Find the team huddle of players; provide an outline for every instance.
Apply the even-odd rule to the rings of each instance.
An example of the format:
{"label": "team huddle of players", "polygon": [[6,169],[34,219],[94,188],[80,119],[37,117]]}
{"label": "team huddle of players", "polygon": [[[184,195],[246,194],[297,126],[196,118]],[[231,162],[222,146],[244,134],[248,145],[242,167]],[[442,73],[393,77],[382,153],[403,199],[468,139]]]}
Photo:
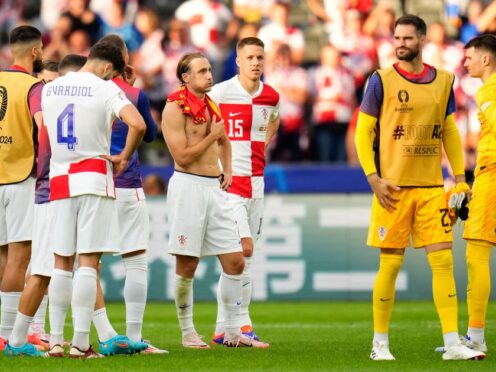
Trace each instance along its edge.
{"label": "team huddle of players", "polygon": [[[142,140],[152,141],[158,130],[150,115],[148,101],[141,91],[133,87],[134,76],[125,45],[118,36],[108,35],[92,47],[88,58],[70,55],[61,63],[60,76],[45,85],[31,75],[41,69],[41,35],[34,27],[22,26],[12,30],[10,43],[15,60],[10,70],[1,72],[1,136],[7,138],[0,147],[1,263],[5,264],[0,293],[2,305],[0,344],[6,355],[64,357],[64,328],[68,306],[72,307],[74,333],[68,355],[74,358],[91,358],[124,353],[167,353],[142,338],[142,327],[147,289],[148,214],[141,185],[137,148]],[[367,244],[381,249],[379,269],[373,292],[374,335],[371,360],[395,360],[389,349],[389,324],[395,298],[395,283],[411,234],[415,248],[425,248],[433,276],[433,297],[441,323],[445,346],[439,348],[444,360],[484,359],[485,355],[484,325],[489,294],[489,257],[496,240],[496,196],[490,192],[496,176],[496,37],[483,35],[466,44],[466,66],[471,76],[481,78],[485,83],[477,95],[481,133],[475,183],[472,192],[465,181],[460,137],[454,119],[453,74],[422,63],[422,52],[427,26],[421,18],[407,14],[396,21],[394,38],[398,63],[372,74],[360,109],[356,138],[357,152],[374,194],[371,223]],[[261,81],[264,64],[264,44],[257,38],[244,38],[237,43],[238,76],[214,86],[210,63],[200,52],[183,55],[175,71],[181,87],[169,96],[162,117],[161,129],[174,161],[175,171],[169,183],[167,206],[169,229],[168,252],[176,257],[175,302],[184,348],[210,348],[196,330],[193,321],[193,280],[200,257],[216,255],[222,267],[217,293],[218,315],[212,343],[232,347],[269,348],[254,332],[250,314],[252,256],[262,229],[263,212],[265,149],[279,127],[279,93]],[[117,335],[107,316],[98,274],[101,254],[111,252],[121,255],[126,269],[124,296],[126,307],[126,335]],[[470,198],[464,236],[467,241],[469,328],[466,336],[459,337],[456,290],[453,273],[452,226]],[[442,147],[448,156],[456,183],[446,200],[441,169]],[[403,136],[400,126],[409,124],[432,136]],[[49,304],[50,335],[45,335],[39,320],[45,316],[47,287]],[[99,338],[99,352],[94,351],[89,341],[90,324],[94,322]],[[38,162],[36,183],[31,175],[35,158]],[[32,141],[33,118],[36,124],[38,141]],[[30,276],[25,285],[25,272],[31,256]]]}
{"label": "team huddle of players", "polygon": [[[151,116],[148,100],[142,91],[132,86],[135,78],[124,41],[116,35],[108,35],[92,46],[88,58],[69,54],[60,62],[58,75],[51,81],[41,81],[32,75],[41,71],[42,36],[35,27],[21,26],[12,31],[9,38],[15,62],[10,69],[1,73],[6,92],[3,96],[8,111],[1,117],[7,128],[1,133],[12,137],[14,146],[2,149],[1,187],[4,194],[6,229],[2,237],[2,263],[6,264],[1,287],[2,315],[0,346],[7,356],[21,355],[53,357],[64,357],[64,325],[69,304],[72,310],[74,332],[69,352],[71,358],[93,358],[115,354],[148,353],[167,353],[142,338],[142,327],[147,291],[147,270],[146,251],[149,233],[148,213],[142,187],[137,149],[142,140],[149,142],[155,138],[158,128]],[[200,256],[217,255],[224,269],[219,282],[219,312],[213,343],[231,347],[269,347],[253,331],[248,309],[251,297],[250,263],[255,243],[260,234],[263,209],[263,172],[265,164],[265,146],[277,130],[279,95],[260,80],[264,59],[263,43],[257,38],[247,38],[238,43],[239,76],[214,88],[214,100],[205,95],[213,86],[210,63],[200,53],[185,55],[178,65],[178,78],[182,84],[180,89],[169,97],[161,127],[175,161],[175,173],[170,182],[167,205],[171,230],[169,253],[176,255],[176,302],[183,346],[189,348],[209,348],[193,326],[192,281]],[[126,306],[126,335],[118,335],[108,319],[98,275],[102,253],[114,253],[122,256],[126,272],[124,295]],[[98,332],[99,350],[95,351],[88,340],[92,321]],[[49,303],[50,335],[45,335],[44,326],[47,298]],[[30,261],[30,276],[26,283],[24,277]],[[32,173],[36,162],[36,182]]]}

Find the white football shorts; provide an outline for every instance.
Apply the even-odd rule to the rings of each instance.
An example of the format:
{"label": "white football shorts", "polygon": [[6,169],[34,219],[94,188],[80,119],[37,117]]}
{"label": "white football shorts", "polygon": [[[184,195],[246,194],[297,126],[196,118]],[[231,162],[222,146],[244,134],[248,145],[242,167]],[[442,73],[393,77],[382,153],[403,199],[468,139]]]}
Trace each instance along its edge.
{"label": "white football shorts", "polygon": [[29,176],[25,181],[13,184],[0,185],[0,245],[5,245],[9,243],[28,241],[32,241],[33,216],[33,212],[35,193],[35,179]]}
{"label": "white football shorts", "polygon": [[118,252],[118,247],[117,210],[115,206],[115,200],[110,198],[94,195],[83,195],[74,197],[52,201],[52,216],[50,228],[49,245],[53,252],[62,256],[71,256],[76,253],[81,254],[88,253],[111,252],[113,253]]}
{"label": "white football shorts", "polygon": [[54,266],[54,256],[53,252],[49,247],[49,228],[51,224],[51,203],[35,204],[34,207],[33,233],[32,242],[31,265],[31,274],[51,277]]}
{"label": "white football shorts", "polygon": [[242,251],[239,235],[237,231],[232,208],[226,192],[221,189],[218,178],[193,175],[175,171],[169,182],[167,201],[169,232],[168,252],[172,254],[199,257],[218,255]]}
{"label": "white football shorts", "polygon": [[243,238],[252,238],[255,244],[261,235],[264,209],[264,199],[260,198],[252,199],[254,198],[247,198],[234,194],[228,193],[228,197],[233,209],[235,219],[240,237]]}
{"label": "white football shorts", "polygon": [[116,188],[116,204],[118,220],[119,242],[119,254],[124,254],[148,249],[149,233],[149,216],[144,193],[143,188],[132,188],[128,189],[124,188]]}

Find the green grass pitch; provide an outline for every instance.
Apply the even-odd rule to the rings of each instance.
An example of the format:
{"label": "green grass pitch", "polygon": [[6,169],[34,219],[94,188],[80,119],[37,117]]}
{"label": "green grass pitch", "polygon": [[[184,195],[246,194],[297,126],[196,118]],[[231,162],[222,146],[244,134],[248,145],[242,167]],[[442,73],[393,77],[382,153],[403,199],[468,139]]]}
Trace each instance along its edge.
{"label": "green grass pitch", "polygon": [[[496,306],[491,304],[488,311],[487,340],[490,350],[488,357],[481,361],[441,361],[441,355],[434,352],[434,348],[442,343],[440,328],[432,302],[399,301],[395,307],[390,336],[391,350],[397,360],[390,362],[375,362],[368,359],[372,337],[371,302],[277,302],[253,303],[251,312],[255,322],[255,328],[260,337],[270,342],[272,346],[267,350],[245,349],[226,349],[218,346],[208,350],[186,350],[181,347],[180,336],[173,303],[151,303],[147,305],[144,328],[144,337],[150,339],[154,345],[170,350],[170,355],[150,355],[116,356],[103,359],[81,361],[68,359],[10,358],[0,356],[0,371],[80,371],[84,370],[105,371],[232,371],[236,370],[251,371],[259,370],[272,371],[390,371],[435,371],[496,370],[496,359],[491,352],[496,346],[496,321],[494,317]],[[216,305],[212,303],[196,303],[195,308],[195,324],[198,331],[209,339],[213,331]],[[112,322],[118,332],[125,332],[124,304],[111,302],[107,307]],[[466,331],[466,305],[460,304],[460,332]],[[92,330],[93,345],[97,347],[96,334]],[[71,335],[66,327],[66,339]]]}

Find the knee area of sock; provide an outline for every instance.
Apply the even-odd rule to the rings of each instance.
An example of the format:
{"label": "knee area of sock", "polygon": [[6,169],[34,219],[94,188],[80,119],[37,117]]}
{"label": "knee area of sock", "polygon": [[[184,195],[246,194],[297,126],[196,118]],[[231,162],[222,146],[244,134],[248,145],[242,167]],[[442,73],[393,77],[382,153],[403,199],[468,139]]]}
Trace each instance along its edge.
{"label": "knee area of sock", "polygon": [[96,269],[91,267],[84,266],[78,268],[74,275],[75,278],[82,277],[88,277],[96,279],[97,277],[97,271]]}
{"label": "knee area of sock", "polygon": [[381,254],[380,257],[380,262],[379,269],[381,270],[385,270],[397,273],[400,271],[403,261],[404,257],[403,255],[387,254]]}
{"label": "knee area of sock", "polygon": [[451,249],[443,250],[432,252],[427,255],[428,261],[433,271],[438,270],[453,270],[453,255]]}
{"label": "knee area of sock", "polygon": [[466,253],[466,257],[467,263],[489,263],[492,247],[490,243],[484,242],[479,242],[469,241],[467,245]]}
{"label": "knee area of sock", "polygon": [[124,256],[123,261],[126,271],[131,270],[136,270],[147,271],[148,267],[146,253],[130,257],[125,257]]}

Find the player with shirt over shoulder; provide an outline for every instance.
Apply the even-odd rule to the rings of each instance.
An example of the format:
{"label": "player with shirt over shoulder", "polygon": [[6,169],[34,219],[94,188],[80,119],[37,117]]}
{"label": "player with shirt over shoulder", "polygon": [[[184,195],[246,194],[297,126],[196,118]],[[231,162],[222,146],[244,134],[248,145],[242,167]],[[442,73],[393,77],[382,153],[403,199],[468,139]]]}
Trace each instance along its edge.
{"label": "player with shirt over shoulder", "polygon": [[379,269],[373,289],[373,306],[374,328],[373,346],[370,356],[371,360],[395,360],[389,349],[389,324],[395,298],[395,282],[403,261],[405,248],[410,245],[410,234],[415,248],[424,248],[432,271],[432,285],[434,302],[441,324],[446,351],[442,356],[444,360],[482,359],[485,355],[468,348],[460,342],[458,332],[458,307],[453,269],[452,240],[452,222],[444,189],[441,164],[442,148],[444,147],[453,170],[457,184],[455,188],[456,192],[469,192],[465,181],[461,141],[454,118],[453,74],[422,63],[422,49],[426,41],[426,23],[415,15],[404,15],[395,22],[394,41],[398,63],[388,68],[377,70],[371,77],[360,108],[355,138],[358,156],[374,194],[367,245],[381,249]]}
{"label": "player with shirt over shoulder", "polygon": [[[47,127],[52,155],[50,161],[50,202],[52,210],[49,243],[55,254],[55,265],[49,287],[50,339],[51,354],[56,347],[62,350],[63,357],[63,332],[67,309],[70,303],[74,320],[74,334],[69,357],[83,359],[101,357],[89,344],[89,332],[96,299],[97,285],[97,268],[102,252],[115,252],[118,245],[116,233],[117,218],[115,204],[114,173],[118,176],[127,166],[130,158],[140,143],[146,128],[143,119],[135,107],[115,84],[108,80],[124,69],[125,63],[121,52],[117,46],[108,42],[99,42],[92,47],[87,62],[79,72],[71,72],[45,86],[42,97],[43,116]],[[110,156],[110,144],[112,125],[117,117],[129,126],[125,147],[119,155]],[[73,258],[77,252],[79,259],[79,266],[72,280]]]}
{"label": "player with shirt over shoulder", "polygon": [[[220,108],[231,144],[233,157],[232,162],[233,171],[232,184],[227,191],[233,209],[237,227],[241,240],[245,262],[242,280],[243,292],[239,325],[244,335],[258,341],[258,337],[253,330],[253,326],[249,312],[252,291],[251,268],[255,245],[261,234],[264,209],[264,183],[265,149],[279,127],[279,94],[271,87],[260,80],[264,70],[265,55],[263,42],[255,37],[248,37],[240,40],[237,45],[237,56],[236,61],[239,68],[239,75],[214,86],[208,94]],[[225,319],[220,294],[218,290],[218,311],[216,328],[213,340],[214,344],[222,344],[224,337],[224,325]],[[218,287],[223,279],[221,275]]]}
{"label": "player with shirt over shoulder", "polygon": [[[174,159],[175,171],[169,182],[167,204],[169,235],[168,252],[176,257],[175,298],[178,319],[182,334],[182,345],[187,348],[210,348],[198,334],[193,323],[193,278],[201,257],[214,255],[218,257],[223,270],[220,288],[222,303],[226,315],[224,347],[266,347],[266,345],[241,334],[238,323],[242,292],[242,275],[244,264],[240,240],[236,228],[232,209],[227,199],[226,191],[232,183],[231,146],[225,131],[224,124],[217,106],[206,94],[212,87],[212,73],[210,63],[201,53],[190,53],[184,55],[178,63],[176,75],[182,85],[179,90],[169,95],[162,117],[162,130],[168,147]],[[222,176],[219,159],[222,166]]]}

